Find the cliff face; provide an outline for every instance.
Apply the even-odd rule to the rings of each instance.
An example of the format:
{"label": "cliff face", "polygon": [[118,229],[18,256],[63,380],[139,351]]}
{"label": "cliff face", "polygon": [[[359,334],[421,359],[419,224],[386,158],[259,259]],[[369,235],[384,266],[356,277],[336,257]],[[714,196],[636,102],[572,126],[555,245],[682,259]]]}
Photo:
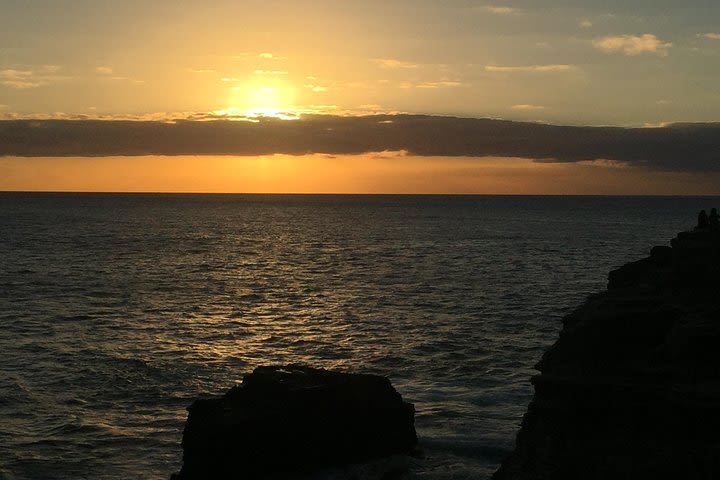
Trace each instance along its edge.
{"label": "cliff face", "polygon": [[514,451],[492,478],[497,480],[670,479],[720,479],[720,232],[714,231],[681,232],[671,243],[672,247],[655,247],[648,258],[624,266],[610,273],[607,291],[592,296],[574,312],[564,318],[559,340],[547,351],[537,366],[540,374],[532,378],[535,394],[524,417]]}

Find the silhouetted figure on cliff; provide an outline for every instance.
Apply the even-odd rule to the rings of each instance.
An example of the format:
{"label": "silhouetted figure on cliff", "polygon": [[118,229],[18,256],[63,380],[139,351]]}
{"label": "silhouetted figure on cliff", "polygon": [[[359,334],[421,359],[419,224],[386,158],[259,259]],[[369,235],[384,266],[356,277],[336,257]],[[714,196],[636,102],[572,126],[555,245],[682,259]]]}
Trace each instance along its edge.
{"label": "silhouetted figure on cliff", "polygon": [[720,216],[716,208],[712,208],[709,217],[709,225],[712,230],[719,230],[720,228]]}
{"label": "silhouetted figure on cliff", "polygon": [[708,229],[709,227],[709,218],[705,210],[701,210],[698,216],[698,223],[696,229]]}

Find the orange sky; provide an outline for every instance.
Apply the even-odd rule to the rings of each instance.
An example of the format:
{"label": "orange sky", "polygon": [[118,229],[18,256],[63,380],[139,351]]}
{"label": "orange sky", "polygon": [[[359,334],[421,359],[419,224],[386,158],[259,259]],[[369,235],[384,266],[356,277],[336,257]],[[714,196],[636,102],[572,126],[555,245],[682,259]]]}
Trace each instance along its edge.
{"label": "orange sky", "polygon": [[32,158],[0,157],[0,190],[37,191],[180,192],[275,193],[457,193],[480,194],[685,194],[720,194],[720,174],[698,174],[651,171],[635,167],[620,166],[606,162],[580,163],[537,163],[528,159],[510,158],[416,157],[395,152],[385,152],[374,154],[339,156],[317,155],[296,156],[278,155],[261,157],[197,156],[164,157],[160,156],[83,158]]}
{"label": "orange sky", "polygon": [[114,117],[131,115],[163,117],[164,112],[261,111],[285,110],[323,113],[402,112],[501,118],[578,125],[641,125],[683,121],[717,121],[720,104],[717,81],[720,64],[720,3],[706,0],[686,0],[682,2],[563,0],[507,0],[492,2],[473,0],[364,0],[360,2],[321,0],[183,0],[75,0],[71,2],[26,0],[0,2],[0,118],[76,115]]}
{"label": "orange sky", "polygon": [[[16,141],[3,155],[55,155],[69,145],[104,143],[91,135],[75,137],[81,130],[54,130],[42,141],[24,143],[13,131],[14,122],[39,122],[29,132],[46,120],[152,120],[160,123],[178,120],[211,120],[314,117],[316,113],[339,118],[398,113],[522,121],[532,125],[655,127],[680,122],[717,122],[719,109],[720,3],[705,0],[608,2],[504,0],[495,2],[423,0],[342,2],[327,0],[184,0],[82,0],[64,1],[4,1],[0,7],[0,121],[11,127],[0,133],[0,148]],[[611,158],[654,169],[589,162],[541,164],[528,159],[417,157],[366,153],[354,156],[191,157],[25,158],[0,157],[0,190],[211,192],[274,192],[592,194],[720,194],[714,135],[696,128],[687,144],[682,136],[675,161],[657,157],[657,144],[668,154],[663,138],[632,146],[615,133],[608,147],[591,134],[592,148],[577,147],[582,155],[570,158],[575,147],[554,148],[568,137],[557,137],[534,150],[465,150],[478,135],[458,133],[457,154],[497,154],[568,160]],[[278,137],[281,149],[225,150],[206,141],[213,133],[189,143],[197,149],[181,149],[174,153],[345,152],[392,149],[423,153],[401,142],[385,144],[370,135],[370,144],[346,149],[357,138],[335,136],[329,127],[304,149],[289,150],[292,136]],[[441,147],[455,131],[432,131],[414,143],[430,154],[450,155],[453,145]],[[112,154],[172,153],[174,142],[159,142],[110,150]],[[270,126],[262,130],[261,144],[278,132]],[[648,134],[634,132],[635,141],[647,142]],[[37,146],[50,149],[26,153]]]}

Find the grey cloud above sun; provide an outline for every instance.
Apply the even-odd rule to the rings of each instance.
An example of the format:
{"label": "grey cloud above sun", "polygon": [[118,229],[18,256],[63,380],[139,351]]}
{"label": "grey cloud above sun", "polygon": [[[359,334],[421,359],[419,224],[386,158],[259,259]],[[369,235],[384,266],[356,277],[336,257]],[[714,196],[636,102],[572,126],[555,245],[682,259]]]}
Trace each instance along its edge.
{"label": "grey cloud above sun", "polygon": [[0,120],[0,155],[33,157],[175,155],[258,155],[279,154],[302,155],[314,153],[339,154],[356,154],[385,151],[403,151],[415,156],[522,157],[544,162],[573,162],[608,160],[663,171],[720,172],[720,124],[678,124],[655,128],[577,127],[483,119],[413,115],[377,115],[354,117],[308,115],[292,121],[267,118],[254,122],[219,120],[210,115],[208,120],[144,121],[61,120]]}

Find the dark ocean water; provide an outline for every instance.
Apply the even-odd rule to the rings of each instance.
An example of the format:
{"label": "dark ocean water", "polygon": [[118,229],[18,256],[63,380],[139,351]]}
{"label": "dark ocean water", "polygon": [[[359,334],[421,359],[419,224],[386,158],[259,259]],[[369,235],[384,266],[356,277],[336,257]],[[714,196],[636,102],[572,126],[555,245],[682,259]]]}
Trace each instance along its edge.
{"label": "dark ocean water", "polygon": [[[427,458],[408,461],[411,479],[486,479],[513,445],[515,432],[531,395],[532,366],[557,336],[560,318],[592,292],[605,287],[608,270],[646,255],[652,245],[665,244],[678,231],[692,226],[697,210],[720,205],[719,198],[635,197],[378,196],[179,195],[24,194],[0,193],[0,479],[90,478],[95,479],[166,478],[181,465],[180,441],[188,404],[198,396],[223,393],[256,365],[293,362],[387,375],[406,399],[416,403],[418,432]],[[318,478],[373,478],[373,465],[322,473]]]}

